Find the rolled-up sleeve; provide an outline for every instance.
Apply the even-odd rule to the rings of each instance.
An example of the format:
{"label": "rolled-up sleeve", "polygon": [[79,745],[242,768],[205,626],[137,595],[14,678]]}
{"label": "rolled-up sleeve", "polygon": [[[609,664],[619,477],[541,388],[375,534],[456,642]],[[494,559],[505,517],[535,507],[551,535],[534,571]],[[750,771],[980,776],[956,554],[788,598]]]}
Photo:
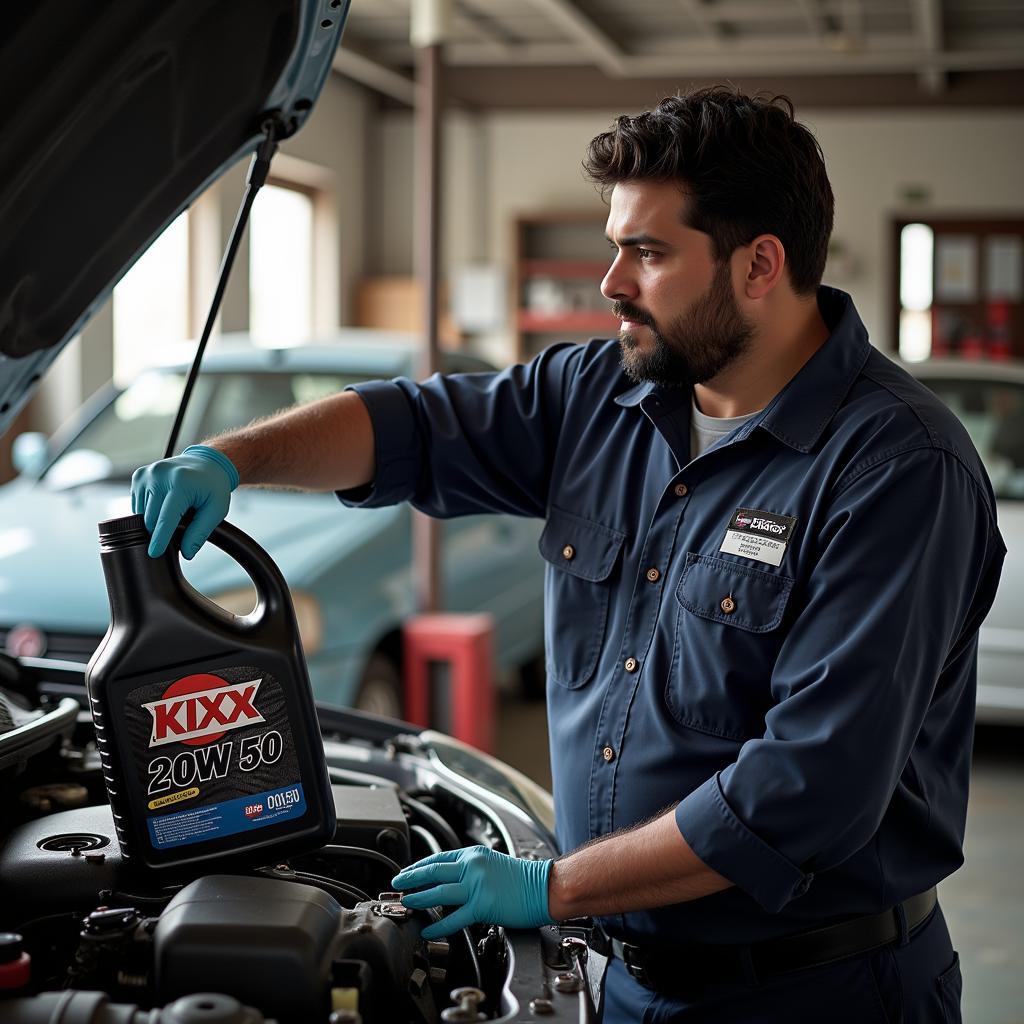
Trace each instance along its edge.
{"label": "rolled-up sleeve", "polygon": [[963,673],[944,670],[974,653],[977,627],[992,601],[1004,551],[989,510],[973,479],[950,451],[924,447],[883,458],[848,473],[834,488],[815,543],[816,565],[804,589],[792,595],[783,628],[788,629],[770,680],[775,703],[766,715],[764,735],[743,744],[734,762],[683,799],[676,809],[676,823],[695,854],[773,913],[812,886],[814,875],[842,863],[874,837],[923,727],[961,713],[974,696],[962,683]]}
{"label": "rolled-up sleeve", "polygon": [[336,493],[344,504],[370,508],[406,501],[427,514],[442,518],[487,512],[543,517],[567,394],[582,353],[580,345],[554,345],[530,362],[493,373],[435,375],[421,384],[401,377],[392,381],[373,381],[351,386],[365,403],[373,425],[376,463],[375,481],[364,487]]}

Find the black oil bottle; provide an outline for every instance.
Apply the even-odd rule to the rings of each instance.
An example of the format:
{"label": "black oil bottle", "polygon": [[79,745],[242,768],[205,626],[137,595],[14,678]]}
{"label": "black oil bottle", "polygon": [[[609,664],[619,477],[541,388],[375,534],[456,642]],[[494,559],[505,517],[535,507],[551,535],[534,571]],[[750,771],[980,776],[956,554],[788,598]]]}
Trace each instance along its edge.
{"label": "black oil bottle", "polygon": [[111,609],[111,625],[87,667],[87,686],[103,770],[123,857],[135,866],[170,870],[212,860],[254,865],[272,863],[289,854],[323,845],[334,835],[336,819],[311,688],[287,585],[273,560],[248,536],[226,522],[217,527],[209,540],[240,564],[256,585],[257,607],[247,616],[234,616],[195,591],[183,576],[178,553],[184,527],[180,525],[164,556],[154,559],[146,553],[150,537],[140,514],[99,523],[101,557]]}

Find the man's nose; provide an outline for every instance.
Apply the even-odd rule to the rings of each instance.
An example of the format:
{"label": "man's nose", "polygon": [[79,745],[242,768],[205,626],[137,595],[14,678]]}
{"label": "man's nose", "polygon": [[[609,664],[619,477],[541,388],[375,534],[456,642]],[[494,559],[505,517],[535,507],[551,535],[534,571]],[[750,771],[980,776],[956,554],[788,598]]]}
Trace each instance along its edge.
{"label": "man's nose", "polygon": [[636,298],[638,291],[635,283],[623,266],[621,255],[617,255],[613,261],[602,281],[600,290],[604,297],[613,301],[631,300]]}

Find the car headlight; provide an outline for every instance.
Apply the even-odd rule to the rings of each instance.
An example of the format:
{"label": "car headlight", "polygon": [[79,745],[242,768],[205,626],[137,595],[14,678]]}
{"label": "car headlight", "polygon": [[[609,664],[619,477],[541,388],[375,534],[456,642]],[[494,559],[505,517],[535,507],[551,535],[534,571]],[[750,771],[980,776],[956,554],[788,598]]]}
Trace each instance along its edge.
{"label": "car headlight", "polygon": [[[323,644],[323,627],[322,616],[319,604],[315,597],[303,591],[290,589],[297,624],[304,652],[308,655],[317,652]],[[232,589],[212,595],[210,599],[225,610],[237,615],[247,615],[253,611],[257,601],[255,587],[249,586]]]}

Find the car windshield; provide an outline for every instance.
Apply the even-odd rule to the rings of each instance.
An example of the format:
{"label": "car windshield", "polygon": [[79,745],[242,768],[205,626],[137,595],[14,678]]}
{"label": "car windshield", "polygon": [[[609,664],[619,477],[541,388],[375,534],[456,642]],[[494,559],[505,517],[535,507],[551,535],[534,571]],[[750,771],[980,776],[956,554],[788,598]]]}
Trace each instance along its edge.
{"label": "car windshield", "polygon": [[929,378],[923,375],[922,380],[958,417],[965,426],[987,469],[997,498],[1024,500],[1024,384],[1008,381]]}
{"label": "car windshield", "polygon": [[[60,453],[45,474],[51,486],[66,487],[99,480],[129,480],[135,469],[162,457],[187,378],[184,372],[152,371],[142,374],[101,411]],[[366,379],[367,375],[324,372],[204,372],[198,377],[181,432],[178,450],[203,439],[243,425],[297,403],[308,402],[340,391],[348,385]]]}

